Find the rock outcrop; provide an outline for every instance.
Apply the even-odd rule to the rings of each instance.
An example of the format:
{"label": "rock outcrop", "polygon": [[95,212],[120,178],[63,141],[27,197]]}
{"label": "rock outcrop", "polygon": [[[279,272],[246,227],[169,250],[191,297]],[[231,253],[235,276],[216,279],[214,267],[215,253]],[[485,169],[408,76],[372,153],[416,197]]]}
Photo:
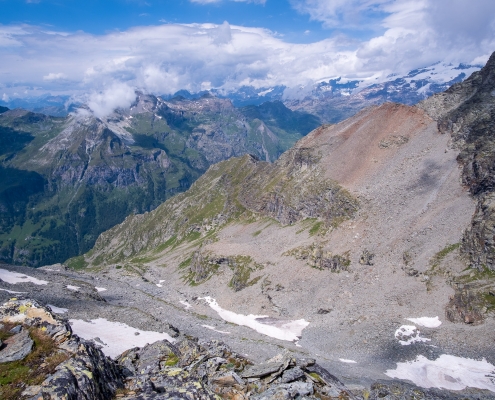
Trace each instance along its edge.
{"label": "rock outcrop", "polygon": [[463,168],[463,182],[478,201],[471,226],[465,233],[462,246],[462,250],[468,258],[472,266],[482,270],[484,266],[495,271],[495,210],[494,206],[495,180],[495,140],[494,136],[495,128],[495,52],[483,68],[461,83],[457,83],[443,93],[435,95],[418,105],[425,110],[436,120],[440,131],[451,135],[456,147],[460,149],[458,160]]}
{"label": "rock outcrop", "polygon": [[[105,400],[114,398],[118,388],[123,388],[123,377],[117,365],[92,344],[73,335],[69,324],[50,311],[50,309],[31,299],[13,299],[0,306],[0,320],[5,327],[14,325],[21,332],[9,337],[6,341],[13,340],[19,335],[23,335],[23,342],[29,343],[24,348],[23,357],[7,358],[4,353],[11,353],[10,348],[17,342],[0,349],[0,362],[4,364],[3,374],[9,385],[0,388],[1,397],[5,399],[26,398],[37,400],[41,398],[58,399]],[[19,363],[27,365],[29,372],[19,375]],[[34,346],[30,336],[35,338]]]}

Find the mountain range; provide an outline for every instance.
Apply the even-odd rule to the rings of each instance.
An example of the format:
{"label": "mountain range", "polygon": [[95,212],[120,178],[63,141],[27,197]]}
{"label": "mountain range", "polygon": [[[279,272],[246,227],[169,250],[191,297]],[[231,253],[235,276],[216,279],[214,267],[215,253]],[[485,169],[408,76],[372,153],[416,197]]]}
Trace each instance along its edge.
{"label": "mountain range", "polygon": [[[25,390],[32,397],[53,393],[80,395],[79,382],[105,393],[104,398],[172,398],[180,393],[204,393],[204,398],[269,399],[273,398],[426,399],[491,399],[495,393],[493,331],[495,327],[495,167],[494,122],[495,114],[495,52],[484,67],[413,106],[380,101],[337,123],[319,125],[318,117],[289,110],[281,101],[236,109],[230,100],[210,96],[163,98],[138,93],[136,102],[128,109],[116,111],[105,119],[96,119],[83,107],[67,118],[56,118],[20,110],[5,110],[0,116],[3,125],[2,220],[10,231],[4,233],[4,244],[15,238],[14,261],[22,264],[33,252],[24,243],[40,244],[47,230],[62,227],[54,249],[71,240],[68,231],[76,227],[74,256],[63,262],[34,269],[4,264],[0,269],[0,301],[11,300],[0,307],[3,322],[34,321],[24,329],[42,327],[52,335],[64,331],[58,351],[68,358]],[[120,203],[127,206],[125,219],[104,231],[100,218],[110,218]],[[412,90],[413,79],[431,71],[419,71],[395,87]],[[53,217],[61,215],[54,205],[65,207],[67,225]],[[78,230],[96,221],[104,232]],[[63,314],[72,325],[58,323],[50,312]],[[82,202],[79,196],[89,191],[96,200]],[[29,236],[17,233],[37,225]],[[146,210],[144,197],[156,202]],[[410,96],[418,101],[418,84]],[[91,234],[84,247],[79,240]],[[388,86],[382,95],[389,96],[392,89]],[[251,367],[244,356],[260,366]]]}
{"label": "mountain range", "polygon": [[1,178],[0,203],[1,217],[0,240],[0,257],[3,261],[37,266],[61,261],[89,250],[100,233],[121,222],[129,214],[150,211],[171,196],[186,189],[212,164],[231,157],[249,153],[262,159],[272,161],[304,135],[320,124],[318,118],[308,114],[290,111],[280,102],[266,103],[260,106],[237,108],[228,100],[216,98],[206,95],[195,101],[177,97],[167,102],[150,95],[138,93],[134,104],[128,110],[118,110],[107,118],[97,119],[83,107],[66,117],[53,117],[20,109],[5,111],[0,114],[1,144]]}

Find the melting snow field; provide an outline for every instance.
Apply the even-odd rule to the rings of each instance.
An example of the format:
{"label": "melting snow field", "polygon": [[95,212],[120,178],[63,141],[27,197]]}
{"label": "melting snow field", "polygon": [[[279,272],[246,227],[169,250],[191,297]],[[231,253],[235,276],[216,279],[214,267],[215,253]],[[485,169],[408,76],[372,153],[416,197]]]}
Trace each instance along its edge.
{"label": "melting snow field", "polygon": [[60,308],[56,306],[49,304],[47,304],[51,309],[54,313],[59,314],[65,313],[69,310],[65,308]]}
{"label": "melting snow field", "polygon": [[215,327],[207,325],[201,325],[201,326],[214,331],[219,333],[226,334],[230,334],[230,332],[217,330]]}
{"label": "melting snow field", "polygon": [[429,360],[425,357],[420,355],[414,361],[397,364],[397,369],[393,370],[388,370],[384,373],[392,378],[409,380],[413,382],[417,385],[424,388],[441,388],[451,390],[461,390],[467,387],[485,389],[495,392],[495,366],[489,363],[484,359],[480,361],[448,355],[442,355],[434,361]]}
{"label": "melting snow field", "polygon": [[410,345],[414,343],[430,341],[432,339],[424,338],[420,337],[420,332],[415,326],[411,325],[404,325],[396,330],[395,334],[395,338],[398,339],[401,345]]}
{"label": "melting snow field", "polygon": [[356,364],[357,362],[353,360],[339,358],[341,359],[338,360],[344,363]]}
{"label": "melting snow field", "polygon": [[77,291],[81,288],[76,286],[71,285],[67,285],[66,287],[71,290],[76,291]]}
{"label": "melting snow field", "polygon": [[208,296],[208,297],[203,298],[208,304],[208,305],[218,313],[220,317],[226,321],[239,325],[246,326],[262,334],[281,340],[296,342],[301,338],[303,329],[307,327],[310,323],[303,319],[291,321],[283,321],[274,319],[267,316],[257,315],[245,315],[234,313],[234,312],[222,309],[214,299]]}
{"label": "melting snow field", "polygon": [[23,274],[10,271],[4,269],[0,269],[0,279],[5,282],[12,284],[20,283],[29,282],[33,283],[37,285],[44,285],[48,284],[48,281],[40,280],[36,278]]}
{"label": "melting snow field", "polygon": [[437,317],[431,317],[411,318],[407,318],[405,319],[417,325],[422,326],[428,328],[435,328],[439,327],[442,323],[439,319],[438,315]]}
{"label": "melting snow field", "polygon": [[96,342],[100,344],[104,343],[102,350],[105,355],[114,358],[118,356],[126,350],[135,347],[142,347],[148,344],[161,340],[166,339],[172,343],[176,341],[172,337],[165,333],[149,331],[142,331],[122,323],[109,321],[105,319],[100,318],[88,322],[81,320],[69,320],[74,333],[83,338],[89,340],[97,338],[101,340]]}
{"label": "melting snow field", "polygon": [[95,287],[95,288],[97,291],[98,292],[106,291],[108,289],[101,287]]}

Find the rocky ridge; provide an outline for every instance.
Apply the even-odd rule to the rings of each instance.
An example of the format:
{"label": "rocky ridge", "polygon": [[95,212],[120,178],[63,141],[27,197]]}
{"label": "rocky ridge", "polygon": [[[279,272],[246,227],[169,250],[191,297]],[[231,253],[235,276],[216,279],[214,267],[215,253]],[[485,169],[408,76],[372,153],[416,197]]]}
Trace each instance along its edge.
{"label": "rocky ridge", "polygon": [[472,266],[481,270],[485,267],[495,271],[495,243],[492,236],[495,231],[494,196],[495,187],[494,183],[495,171],[493,167],[495,159],[495,145],[493,137],[495,126],[495,56],[493,53],[485,67],[465,81],[457,84],[443,93],[434,96],[419,105],[438,121],[439,130],[451,135],[457,147],[461,149],[458,159],[463,168],[463,182],[477,200],[477,205],[470,228],[464,236],[462,250],[467,255]]}

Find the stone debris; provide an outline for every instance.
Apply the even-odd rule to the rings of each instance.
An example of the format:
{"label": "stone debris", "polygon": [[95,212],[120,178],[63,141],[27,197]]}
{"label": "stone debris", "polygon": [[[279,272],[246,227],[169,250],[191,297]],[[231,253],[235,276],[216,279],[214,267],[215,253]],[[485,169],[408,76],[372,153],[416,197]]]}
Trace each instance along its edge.
{"label": "stone debris", "polygon": [[34,343],[30,337],[28,331],[19,326],[20,329],[11,330],[10,332],[15,334],[7,339],[5,341],[0,347],[0,363],[21,360],[25,358],[31,351]]}
{"label": "stone debris", "polygon": [[[138,399],[230,399],[234,400],[309,399],[409,399],[412,392],[419,399],[462,398],[450,393],[446,397],[438,390],[419,389],[415,386],[390,381],[386,384],[376,383],[369,389],[350,390],[336,377],[316,363],[314,359],[293,357],[290,352],[286,351],[259,365],[254,365],[246,358],[234,352],[224,344],[216,340],[204,341],[189,337],[183,338],[173,344],[164,339],[140,348],[133,348],[126,351],[115,360],[106,357],[93,342],[85,341],[73,334],[67,321],[51,313],[48,308],[31,299],[12,299],[0,307],[0,320],[4,322],[11,321],[21,321],[13,330],[15,336],[23,335],[27,336],[30,329],[43,329],[57,344],[57,349],[69,356],[56,367],[54,373],[47,375],[42,383],[23,388],[22,398],[31,400],[50,399],[102,400],[119,399],[125,400]],[[468,393],[465,398],[486,399],[479,391],[472,396]],[[25,315],[38,315],[31,319]]]}
{"label": "stone debris", "polygon": [[276,398],[293,399],[303,397],[307,399],[325,398],[325,393],[338,393],[350,399],[354,398],[344,385],[310,359],[293,358],[288,351],[263,364],[254,365],[244,357],[233,352],[224,344],[215,340],[205,342],[192,338],[185,338],[173,344],[165,339],[142,347],[128,350],[114,360],[106,357],[94,343],[81,339],[72,333],[70,326],[62,317],[51,313],[48,308],[31,299],[12,299],[0,307],[0,319],[5,323],[18,323],[13,330],[14,335],[9,338],[0,353],[12,346],[9,341],[13,338],[23,344],[20,349],[31,349],[34,342],[29,338],[29,329],[39,328],[48,333],[60,351],[70,356],[58,366],[53,374],[47,376],[40,385],[27,386],[24,390],[22,396],[29,399],[74,399],[97,400],[117,398],[122,399],[163,399],[167,398],[186,399],[272,399]]}
{"label": "stone debris", "polygon": [[[68,359],[60,363],[53,374],[46,376],[45,380],[39,385],[27,386],[24,390],[22,396],[31,400],[46,399],[82,399],[91,400],[110,399],[115,395],[117,388],[123,388],[123,378],[117,365],[103,354],[94,344],[87,342],[72,334],[71,328],[67,321],[52,313],[50,309],[31,299],[14,298],[0,306],[0,320],[4,324],[11,323],[18,324],[10,333],[20,331],[6,340],[8,342],[17,337],[20,337],[14,340],[24,343],[19,348],[17,361],[23,358],[32,350],[33,342],[29,335],[29,329],[37,329],[46,333],[57,346],[59,352],[68,355]],[[9,349],[13,345],[8,345],[4,349],[0,350],[0,354]]]}

